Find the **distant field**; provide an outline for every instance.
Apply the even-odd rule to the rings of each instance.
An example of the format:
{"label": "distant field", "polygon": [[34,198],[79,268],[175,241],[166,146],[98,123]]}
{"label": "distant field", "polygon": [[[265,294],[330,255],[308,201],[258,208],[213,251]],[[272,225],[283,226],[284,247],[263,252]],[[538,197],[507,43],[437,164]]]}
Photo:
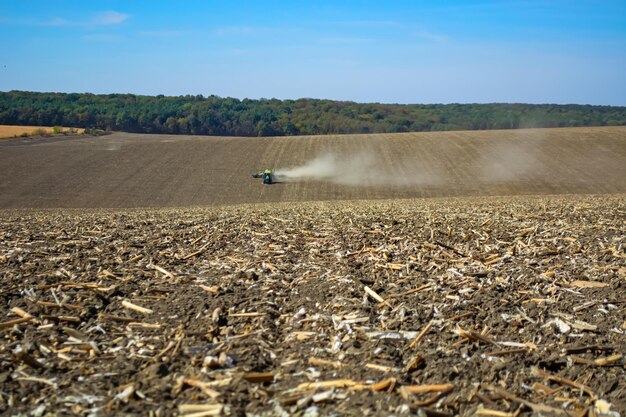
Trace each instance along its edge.
{"label": "distant field", "polygon": [[[10,138],[23,135],[23,134],[32,135],[38,135],[44,132],[49,134],[53,133],[53,127],[45,126],[22,126],[0,125],[0,139],[6,138]],[[83,133],[85,129],[80,128],[76,129],[77,133]],[[64,132],[69,131],[70,128],[62,127]]]}
{"label": "distant field", "polygon": [[[228,205],[241,203],[483,196],[626,193],[626,127],[601,127],[594,128],[535,129],[356,135],[341,135],[259,138],[155,135],[116,133],[101,137],[93,136],[7,139],[0,142],[0,208],[120,207],[171,207]],[[300,177],[286,179],[280,183],[266,186],[250,175],[266,167]]]}

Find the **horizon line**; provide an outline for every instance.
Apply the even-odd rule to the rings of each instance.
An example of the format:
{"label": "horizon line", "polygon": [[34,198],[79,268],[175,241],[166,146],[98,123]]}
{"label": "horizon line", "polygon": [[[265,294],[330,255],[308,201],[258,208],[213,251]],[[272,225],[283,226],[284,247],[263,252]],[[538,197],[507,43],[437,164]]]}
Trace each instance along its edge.
{"label": "horizon line", "polygon": [[14,90],[0,91],[0,93],[24,93],[47,94],[78,94],[99,96],[118,95],[128,95],[144,97],[168,97],[172,98],[195,97],[202,97],[202,99],[207,99],[211,97],[215,97],[219,99],[233,99],[241,101],[270,101],[274,100],[281,101],[297,101],[304,100],[327,101],[368,105],[395,105],[400,106],[423,105],[427,106],[432,105],[521,105],[544,106],[548,105],[567,106],[584,106],[607,107],[626,107],[626,103],[622,105],[606,104],[542,102],[521,102],[517,101],[505,102],[501,101],[469,102],[432,102],[428,103],[410,102],[405,103],[397,102],[367,101],[358,101],[346,99],[307,97],[290,98],[264,97],[255,98],[245,97],[222,96],[215,94],[205,95],[201,93],[195,94],[180,94],[176,95],[164,94],[143,94],[128,92],[95,93],[86,91],[82,92],[52,91]]}

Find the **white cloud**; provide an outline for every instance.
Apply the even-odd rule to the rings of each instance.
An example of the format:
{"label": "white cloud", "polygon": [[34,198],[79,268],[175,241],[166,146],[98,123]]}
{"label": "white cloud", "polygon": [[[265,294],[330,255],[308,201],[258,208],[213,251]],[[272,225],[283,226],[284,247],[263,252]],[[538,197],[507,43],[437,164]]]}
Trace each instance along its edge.
{"label": "white cloud", "polygon": [[43,26],[66,27],[83,27],[106,26],[118,25],[130,18],[130,15],[114,11],[105,11],[92,16],[81,19],[76,18],[73,20],[60,17],[56,17],[48,21],[36,25]]}
{"label": "white cloud", "polygon": [[119,24],[127,20],[130,16],[126,14],[113,11],[107,11],[96,15],[92,21],[93,24],[100,25],[114,25]]}
{"label": "white cloud", "polygon": [[287,36],[301,32],[302,29],[290,27],[281,27],[259,26],[249,25],[251,26],[228,26],[218,27],[213,30],[213,35],[218,37],[231,36],[251,37],[264,36]]}
{"label": "white cloud", "polygon": [[84,41],[101,42],[106,42],[117,41],[123,39],[120,36],[112,34],[91,34],[83,37]]}
{"label": "white cloud", "polygon": [[49,26],[65,26],[70,25],[70,22],[68,20],[60,18],[55,18],[53,19],[46,24]]}
{"label": "white cloud", "polygon": [[344,37],[338,36],[340,37],[328,37],[320,38],[319,41],[320,43],[329,44],[341,44],[345,45],[364,44],[373,43],[374,39],[370,38],[360,37]]}
{"label": "white cloud", "polygon": [[415,32],[414,33],[415,36],[424,40],[431,41],[429,42],[441,43],[445,42],[449,40],[448,36],[442,34],[436,33],[426,30],[420,30]]}
{"label": "white cloud", "polygon": [[176,37],[185,35],[191,33],[187,31],[172,30],[164,29],[159,30],[144,30],[138,32],[140,36],[148,37],[163,38]]}
{"label": "white cloud", "polygon": [[218,36],[224,36],[235,35],[237,36],[258,34],[267,30],[268,29],[260,27],[252,26],[227,26],[225,27],[221,27],[214,30],[214,34]]}

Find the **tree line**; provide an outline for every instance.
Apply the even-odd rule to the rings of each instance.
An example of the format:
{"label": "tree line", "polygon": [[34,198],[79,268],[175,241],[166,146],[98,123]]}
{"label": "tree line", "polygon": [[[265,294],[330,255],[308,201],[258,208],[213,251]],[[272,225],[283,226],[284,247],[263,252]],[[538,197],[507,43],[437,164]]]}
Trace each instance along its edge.
{"label": "tree line", "polygon": [[626,125],[626,107],[585,105],[529,104],[492,103],[488,104],[394,104],[362,103],[304,98],[296,100],[223,98],[216,96],[148,96],[128,94],[48,93],[10,91],[0,93],[0,124],[11,125],[64,126],[81,128],[144,133],[188,134],[234,136],[279,136],[358,133],[382,133],[428,131],[511,129],[530,127],[558,127]]}

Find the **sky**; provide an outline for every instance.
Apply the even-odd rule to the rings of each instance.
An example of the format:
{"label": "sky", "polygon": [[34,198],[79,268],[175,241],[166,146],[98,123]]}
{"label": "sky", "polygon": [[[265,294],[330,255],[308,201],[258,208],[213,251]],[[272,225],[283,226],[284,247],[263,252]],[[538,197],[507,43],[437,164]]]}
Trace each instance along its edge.
{"label": "sky", "polygon": [[54,92],[127,93],[147,95],[216,95],[221,97],[294,99],[311,98],[388,103],[488,103],[495,102],[626,105],[626,1],[525,0],[479,1],[449,0],[321,1],[279,1],[197,0],[175,1],[142,0],[106,1],[0,0],[0,91],[18,90]]}

